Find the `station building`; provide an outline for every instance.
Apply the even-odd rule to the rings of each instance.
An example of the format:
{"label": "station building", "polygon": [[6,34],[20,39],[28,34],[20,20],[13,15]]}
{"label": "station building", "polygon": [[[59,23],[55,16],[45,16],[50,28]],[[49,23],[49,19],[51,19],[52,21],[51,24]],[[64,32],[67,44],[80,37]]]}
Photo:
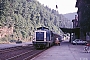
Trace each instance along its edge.
{"label": "station building", "polygon": [[[70,33],[70,42],[75,39],[79,39],[89,41],[90,39],[90,0],[76,0],[76,4],[75,7],[78,8],[77,15],[75,15],[75,19],[72,20],[73,24],[73,28],[61,28],[63,32]],[[73,34],[73,40],[72,37],[72,32]]]}
{"label": "station building", "polygon": [[80,27],[80,39],[85,40],[90,40],[90,0],[77,0],[76,2],[76,6],[74,6],[78,8],[77,15],[78,13],[78,27]]}

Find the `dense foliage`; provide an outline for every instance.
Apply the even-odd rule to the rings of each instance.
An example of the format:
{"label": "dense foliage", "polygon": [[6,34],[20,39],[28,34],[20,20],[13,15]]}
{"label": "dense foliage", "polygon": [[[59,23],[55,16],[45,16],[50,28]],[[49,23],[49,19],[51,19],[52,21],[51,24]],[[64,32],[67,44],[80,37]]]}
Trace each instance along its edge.
{"label": "dense foliage", "polygon": [[46,6],[42,5],[36,0],[3,0],[4,4],[5,3],[3,7],[4,7],[3,12],[1,15],[0,24],[2,26],[6,26],[4,25],[9,26],[10,26],[10,25],[14,27],[14,32],[13,36],[18,37],[16,36],[21,37],[25,38],[24,39],[32,35],[33,35],[33,34],[37,27],[43,26],[47,27],[51,30],[59,34],[62,34],[62,32],[59,27],[71,27],[71,21],[67,20],[67,18],[66,18],[62,15],[58,13],[59,12],[53,9],[51,9]]}

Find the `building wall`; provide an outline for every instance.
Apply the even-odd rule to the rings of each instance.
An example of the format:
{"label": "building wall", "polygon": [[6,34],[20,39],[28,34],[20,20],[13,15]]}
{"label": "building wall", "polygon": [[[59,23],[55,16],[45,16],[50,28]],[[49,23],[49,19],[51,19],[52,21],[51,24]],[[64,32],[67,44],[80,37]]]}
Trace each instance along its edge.
{"label": "building wall", "polygon": [[88,0],[77,0],[76,5],[76,6],[78,9],[77,14],[78,12],[78,18],[80,30],[80,39],[82,39],[86,40],[86,33],[89,32],[90,32],[90,1]]}
{"label": "building wall", "polygon": [[80,31],[79,26],[78,17],[79,16],[75,15],[75,19],[72,20],[73,24],[73,28],[75,29],[73,33],[73,39],[79,39],[80,37]]}

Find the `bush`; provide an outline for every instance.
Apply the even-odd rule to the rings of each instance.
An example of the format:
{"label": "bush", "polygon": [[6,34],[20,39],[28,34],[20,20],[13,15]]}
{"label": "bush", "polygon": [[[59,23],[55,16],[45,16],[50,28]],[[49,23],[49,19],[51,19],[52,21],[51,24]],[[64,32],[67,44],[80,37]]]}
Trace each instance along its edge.
{"label": "bush", "polygon": [[17,41],[16,44],[21,43],[23,42],[21,41]]}
{"label": "bush", "polygon": [[7,42],[8,40],[8,38],[4,37],[0,39],[2,40],[0,41],[4,41]]}
{"label": "bush", "polygon": [[12,43],[16,42],[16,40],[10,40],[10,43]]}

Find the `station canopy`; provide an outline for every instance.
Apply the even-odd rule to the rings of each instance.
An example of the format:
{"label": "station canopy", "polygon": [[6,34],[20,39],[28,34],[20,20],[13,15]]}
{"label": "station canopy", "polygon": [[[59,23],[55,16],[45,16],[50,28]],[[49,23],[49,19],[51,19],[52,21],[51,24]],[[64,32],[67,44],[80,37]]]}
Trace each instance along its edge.
{"label": "station canopy", "polygon": [[63,32],[68,33],[74,33],[80,30],[80,28],[60,28]]}

